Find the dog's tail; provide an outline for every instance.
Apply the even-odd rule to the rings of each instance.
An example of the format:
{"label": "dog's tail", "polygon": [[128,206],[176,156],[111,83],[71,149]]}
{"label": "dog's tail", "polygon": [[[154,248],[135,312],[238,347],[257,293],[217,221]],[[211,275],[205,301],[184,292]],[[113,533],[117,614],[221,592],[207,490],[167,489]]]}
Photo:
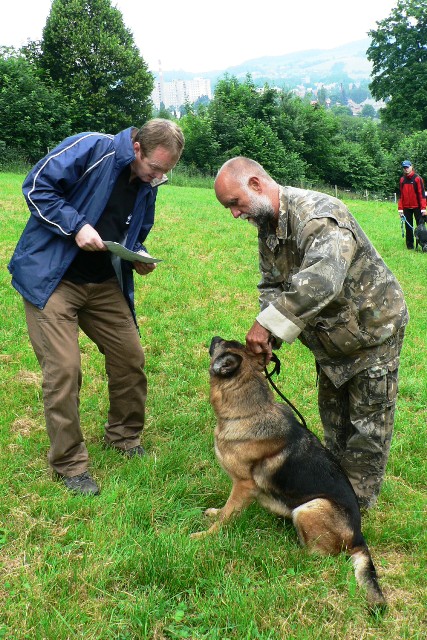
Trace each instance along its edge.
{"label": "dog's tail", "polygon": [[366,543],[354,547],[349,551],[353,564],[357,583],[366,590],[369,608],[372,613],[381,613],[387,608],[387,603],[379,584],[376,570]]}

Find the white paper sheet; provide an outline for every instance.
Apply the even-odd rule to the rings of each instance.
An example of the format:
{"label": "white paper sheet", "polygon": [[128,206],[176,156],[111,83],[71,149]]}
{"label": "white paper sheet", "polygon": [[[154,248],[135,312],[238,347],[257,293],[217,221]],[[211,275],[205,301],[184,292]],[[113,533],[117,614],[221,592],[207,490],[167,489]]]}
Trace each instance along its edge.
{"label": "white paper sheet", "polygon": [[130,250],[126,248],[122,245],[118,243],[110,241],[103,241],[108,250],[122,259],[127,260],[132,262],[137,261],[145,263],[157,263],[162,261],[161,259],[155,258],[151,256],[147,253],[142,251],[140,252],[135,252]]}

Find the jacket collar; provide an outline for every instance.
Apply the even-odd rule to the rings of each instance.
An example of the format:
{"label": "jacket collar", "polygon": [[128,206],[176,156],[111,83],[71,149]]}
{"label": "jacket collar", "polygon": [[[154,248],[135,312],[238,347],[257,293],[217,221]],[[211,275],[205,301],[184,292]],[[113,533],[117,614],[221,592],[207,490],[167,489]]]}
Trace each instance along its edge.
{"label": "jacket collar", "polygon": [[123,167],[132,162],[135,158],[135,153],[133,148],[132,137],[132,131],[135,127],[130,127],[115,135],[114,138],[115,155],[117,164],[121,167]]}

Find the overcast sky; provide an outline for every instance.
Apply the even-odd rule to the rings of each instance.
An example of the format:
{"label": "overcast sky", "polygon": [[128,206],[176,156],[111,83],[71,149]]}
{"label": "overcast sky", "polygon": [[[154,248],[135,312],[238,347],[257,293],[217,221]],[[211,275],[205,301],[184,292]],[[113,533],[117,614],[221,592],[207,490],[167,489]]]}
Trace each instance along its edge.
{"label": "overcast sky", "polygon": [[[112,0],[112,6],[116,6],[122,13],[125,25],[133,32],[134,40],[151,71],[158,71],[160,61],[163,70],[183,70],[193,72],[220,70],[260,56],[277,55],[310,49],[327,49],[365,38],[369,29],[376,29],[376,22],[388,17],[397,0],[219,0],[210,3],[203,0],[165,0],[158,2],[139,0]],[[3,6],[0,24],[0,45],[19,47],[28,40],[39,40],[51,7],[51,0],[12,0]]]}

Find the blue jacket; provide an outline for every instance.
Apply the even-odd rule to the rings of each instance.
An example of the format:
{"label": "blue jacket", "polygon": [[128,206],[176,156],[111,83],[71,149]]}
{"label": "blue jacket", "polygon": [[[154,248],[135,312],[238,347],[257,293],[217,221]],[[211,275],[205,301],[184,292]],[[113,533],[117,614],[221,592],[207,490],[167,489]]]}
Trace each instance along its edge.
{"label": "blue jacket", "polygon": [[[132,128],[128,128],[116,135],[88,132],[69,137],[35,165],[23,183],[23,190],[31,215],[17,245],[8,267],[12,277],[12,284],[24,298],[42,310],[79,250],[75,240],[76,233],[87,223],[94,226],[103,212],[119,174],[135,157],[131,136]],[[127,248],[138,251],[153,226],[157,187],[164,179],[154,184],[142,183],[137,196],[125,244]],[[134,314],[134,300],[133,271],[131,262],[121,261],[119,279],[125,296]]]}

